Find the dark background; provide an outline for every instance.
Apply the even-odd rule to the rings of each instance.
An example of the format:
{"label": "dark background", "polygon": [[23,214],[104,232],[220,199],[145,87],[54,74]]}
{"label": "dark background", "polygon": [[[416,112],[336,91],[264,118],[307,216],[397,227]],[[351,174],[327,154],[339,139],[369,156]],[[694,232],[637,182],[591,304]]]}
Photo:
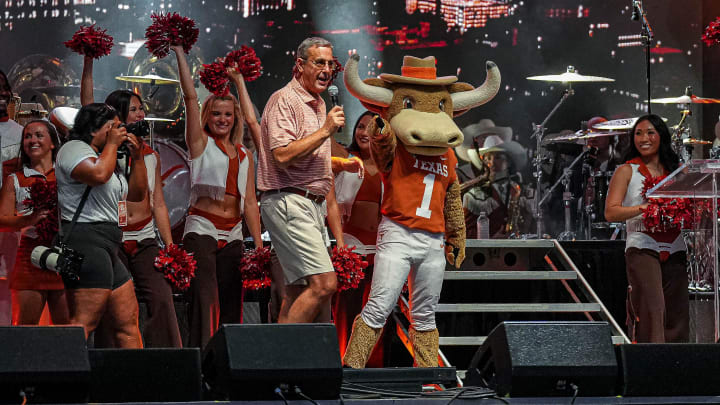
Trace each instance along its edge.
{"label": "dark background", "polygon": [[[384,72],[399,73],[403,55],[437,56],[439,75],[459,74],[460,79],[477,86],[485,80],[484,61],[494,60],[502,72],[503,86],[493,101],[458,118],[460,127],[489,117],[498,125],[511,126],[518,141],[528,146],[532,122],[540,122],[560,98],[564,85],[527,81],[526,76],[562,73],[568,64],[577,67],[580,73],[614,78],[617,82],[575,85],[576,93],[548,123],[548,132],[580,128],[580,122],[598,114],[613,118],[639,116],[646,110],[644,50],[640,46],[618,47],[621,36],[640,34],[640,22],[631,21],[631,0],[500,0],[493,3],[509,8],[508,14],[487,20],[487,26],[462,30],[447,25],[442,11],[451,1],[437,0],[435,13],[407,12],[417,0],[333,0],[295,1],[279,0],[272,1],[216,0],[126,0],[121,2],[105,0],[10,0],[0,3],[0,69],[8,73],[17,62],[30,54],[43,54],[61,59],[63,65],[79,79],[82,59],[62,45],[81,24],[96,23],[116,38],[113,54],[95,63],[95,85],[108,91],[126,85],[112,78],[129,72],[130,56],[121,56],[124,47],[119,42],[142,39],[152,11],[175,11],[194,19],[200,28],[200,38],[194,50],[205,63],[244,43],[254,47],[263,62],[264,76],[248,85],[252,99],[261,111],[270,94],[284,85],[290,78],[294,50],[302,39],[313,34],[325,37],[335,43],[335,53],[344,64],[350,50],[356,50],[362,58],[361,77]],[[717,64],[720,60],[720,47],[706,47],[700,40],[704,27],[720,13],[719,2],[708,0],[669,1],[647,0],[643,2],[655,32],[652,71],[653,97],[680,96],[687,85],[693,87],[697,95],[720,98]],[[694,137],[711,139],[720,108],[713,105],[694,105],[692,127]],[[339,80],[341,102],[346,106],[350,123],[361,113],[361,105],[346,92]],[[676,105],[653,105],[653,112],[662,114],[674,125],[680,116]],[[246,3],[257,9],[247,17],[237,10]],[[141,50],[133,63],[138,64],[145,52]],[[180,125],[166,131],[182,133]],[[177,92],[172,88],[161,88],[161,92]],[[161,117],[167,113],[150,107]]]}

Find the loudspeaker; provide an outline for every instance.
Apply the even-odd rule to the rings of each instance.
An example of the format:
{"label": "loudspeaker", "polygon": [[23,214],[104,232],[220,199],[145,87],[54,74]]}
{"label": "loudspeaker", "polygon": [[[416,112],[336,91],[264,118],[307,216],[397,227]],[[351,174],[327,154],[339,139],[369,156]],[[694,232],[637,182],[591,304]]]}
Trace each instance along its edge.
{"label": "loudspeaker", "polygon": [[296,397],[296,387],[306,396],[313,399],[339,399],[340,387],[343,375],[335,326],[331,324],[243,324],[241,325],[223,325],[210,341],[204,351],[202,367],[205,382],[208,384],[215,399],[280,399],[275,390],[279,388],[283,395]]}
{"label": "loudspeaker", "polygon": [[200,350],[196,348],[175,349],[171,348],[148,348],[144,349],[89,349],[89,356],[92,373],[90,388],[89,402],[177,402],[198,401],[202,399],[201,383]]}
{"label": "loudspeaker", "polygon": [[87,402],[88,385],[90,377],[90,367],[84,331],[81,327],[0,327],[0,391],[0,403],[19,403],[23,402],[20,392],[25,393],[28,403],[47,402],[65,403],[70,402],[82,403]]}
{"label": "loudspeaker", "polygon": [[617,347],[618,358],[622,371],[622,395],[629,396],[647,396],[704,395],[711,396],[720,395],[720,345],[714,344],[627,344]]}
{"label": "loudspeaker", "polygon": [[617,362],[612,343],[611,329],[606,322],[503,322],[490,333],[473,358],[467,372],[466,385],[487,387],[496,390],[498,395],[525,396],[553,396],[574,395],[575,389],[580,396],[606,396],[614,394],[618,372]]}

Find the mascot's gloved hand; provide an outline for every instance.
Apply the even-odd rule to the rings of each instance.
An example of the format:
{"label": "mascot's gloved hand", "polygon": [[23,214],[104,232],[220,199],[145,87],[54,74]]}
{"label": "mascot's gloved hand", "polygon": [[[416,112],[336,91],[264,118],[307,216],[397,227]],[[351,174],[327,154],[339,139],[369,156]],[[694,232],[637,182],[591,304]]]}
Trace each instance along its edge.
{"label": "mascot's gloved hand", "polygon": [[377,115],[370,122],[366,128],[366,132],[371,135],[371,155],[378,168],[383,172],[389,172],[394,158],[397,139],[388,121]]}
{"label": "mascot's gloved hand", "polygon": [[383,138],[391,135],[394,139],[394,133],[388,121],[382,118],[378,115],[375,115],[371,121],[368,124],[366,128],[366,133],[370,134],[371,138],[374,140],[379,140],[379,138]]}
{"label": "mascot's gloved hand", "polygon": [[449,187],[446,196],[444,212],[445,224],[445,238],[446,242],[445,251],[448,262],[459,269],[465,258],[466,231],[465,226],[465,220],[460,191],[460,186],[457,178],[454,183]]}
{"label": "mascot's gloved hand", "polygon": [[456,240],[454,241],[446,240],[445,247],[446,258],[449,263],[459,269],[461,265],[465,258],[465,240],[463,239],[461,240]]}

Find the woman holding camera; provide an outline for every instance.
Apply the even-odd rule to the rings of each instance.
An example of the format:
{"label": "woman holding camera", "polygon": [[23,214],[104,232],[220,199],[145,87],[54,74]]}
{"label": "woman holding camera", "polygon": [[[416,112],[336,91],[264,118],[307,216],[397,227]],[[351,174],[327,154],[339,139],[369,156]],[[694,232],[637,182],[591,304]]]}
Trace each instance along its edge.
{"label": "woman holding camera", "polygon": [[9,284],[12,296],[12,325],[37,325],[47,303],[52,323],[56,325],[68,324],[69,318],[63,282],[58,274],[35,267],[31,264],[30,257],[32,251],[35,247],[48,244],[50,240],[41,240],[36,228],[37,224],[47,218],[49,211],[34,211],[24,203],[30,196],[30,187],[37,182],[55,182],[55,172],[54,167],[55,157],[60,146],[59,137],[53,125],[43,120],[34,120],[26,125],[22,133],[22,146],[20,151],[21,169],[9,175],[0,190],[0,227],[22,232],[13,271],[9,274]]}
{"label": "woman holding camera", "polygon": [[[138,300],[146,304],[148,313],[143,335],[147,347],[181,347],[182,343],[174,305],[171,286],[162,273],[154,269],[154,260],[159,252],[155,231],[156,226],[164,244],[169,245],[173,243],[169,216],[162,189],[161,167],[159,155],[145,144],[142,151],[147,171],[148,193],[141,202],[128,202],[128,225],[123,228],[123,244],[119,254],[120,258],[132,275]],[[144,124],[145,112],[140,95],[128,90],[115,90],[106,97],[105,103],[116,109],[121,123],[130,126],[128,132],[136,131],[131,127]],[[85,56],[81,85],[81,101],[84,106],[93,102],[93,58]],[[96,343],[103,345],[112,345],[103,332],[96,335]],[[134,133],[137,137],[143,134]]]}
{"label": "woman holding camera", "polygon": [[186,250],[193,253],[197,263],[196,275],[189,289],[190,305],[190,346],[204,347],[221,323],[240,323],[242,319],[242,282],[238,268],[244,250],[242,230],[243,216],[257,248],[262,246],[259,211],[256,198],[253,156],[241,143],[244,117],[255,143],[260,139],[260,128],[241,75],[233,69],[228,69],[228,73],[238,91],[240,102],[230,95],[224,97],[210,96],[203,102],[202,113],[199,109],[197,95],[183,49],[179,46],[171,46],[177,57],[180,79],[186,107],[186,140],[191,160],[191,207],[186,222],[183,244]]}
{"label": "woman holding camera", "polygon": [[[116,110],[106,104],[94,103],[82,107],[78,113],[68,141],[60,150],[57,156],[56,169],[62,233],[67,239],[67,247],[84,255],[77,281],[64,276],[71,323],[83,325],[87,337],[103,318],[112,332],[116,346],[122,348],[142,348],[142,342],[138,327],[138,306],[130,274],[117,255],[122,243],[122,226],[127,225],[127,201],[140,202],[147,197],[147,174],[140,141],[122,127]],[[117,149],[126,142],[131,154],[130,176],[126,179],[117,164]],[[88,187],[90,187],[83,206],[79,207]],[[70,223],[77,212],[79,212],[76,224]]]}

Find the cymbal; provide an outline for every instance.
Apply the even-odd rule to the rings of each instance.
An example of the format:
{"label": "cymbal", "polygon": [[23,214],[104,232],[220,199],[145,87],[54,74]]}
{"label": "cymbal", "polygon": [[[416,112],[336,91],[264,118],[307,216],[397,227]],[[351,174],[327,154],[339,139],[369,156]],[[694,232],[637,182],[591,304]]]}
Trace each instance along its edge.
{"label": "cymbal", "polygon": [[[606,130],[631,130],[635,124],[636,120],[640,117],[634,117],[632,118],[626,118],[607,121],[598,124],[592,127],[593,129]],[[666,122],[668,121],[667,117],[662,119]]]}
{"label": "cymbal", "polygon": [[145,117],[144,119],[145,121],[164,122],[171,122],[176,121],[172,119],[153,117]]}
{"label": "cymbal", "polygon": [[694,95],[684,95],[679,97],[675,97],[661,98],[651,99],[650,103],[669,104],[707,104],[720,103],[720,99],[710,98],[705,98]]}
{"label": "cymbal", "polygon": [[684,145],[710,145],[714,143],[712,141],[708,141],[691,138],[686,138],[682,140]]}
{"label": "cymbal", "polygon": [[564,135],[555,138],[551,140],[551,142],[564,141],[585,140],[593,138],[620,135],[625,135],[628,133],[625,131],[616,131],[602,132],[584,131],[580,130],[572,134]]}
{"label": "cymbal", "polygon": [[178,84],[179,80],[168,78],[164,78],[160,76],[152,74],[141,76],[115,76],[116,80],[125,81],[136,83],[147,83],[152,85],[169,84]]}
{"label": "cymbal", "polygon": [[532,76],[525,78],[529,80],[556,82],[566,82],[564,83],[573,82],[614,82],[614,79],[596,76],[592,76],[582,75],[576,72],[575,68],[572,66],[568,66],[566,73],[551,75]]}

